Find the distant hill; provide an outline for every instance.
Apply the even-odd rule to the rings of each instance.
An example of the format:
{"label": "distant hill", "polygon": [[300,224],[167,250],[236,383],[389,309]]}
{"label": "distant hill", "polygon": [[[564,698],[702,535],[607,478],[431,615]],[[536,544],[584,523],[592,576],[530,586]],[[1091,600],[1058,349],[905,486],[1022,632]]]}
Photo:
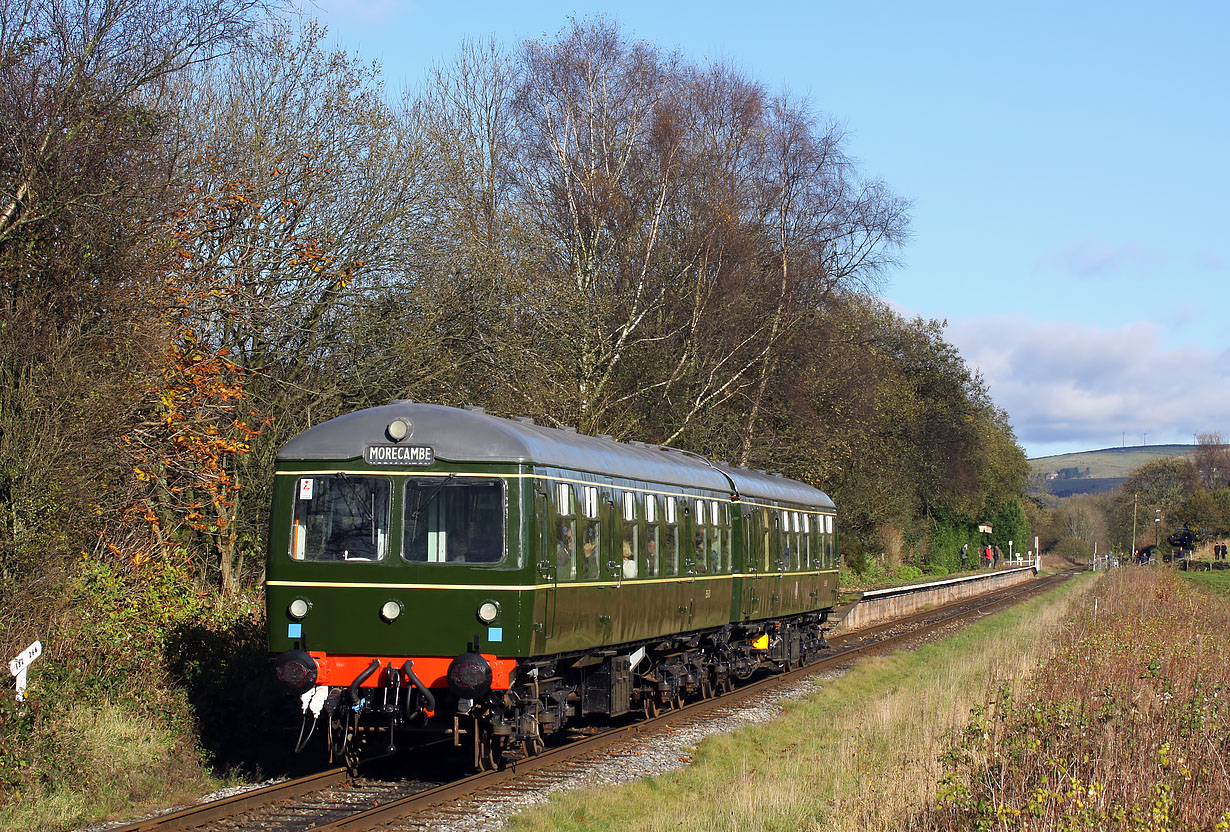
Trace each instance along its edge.
{"label": "distant hill", "polygon": [[1031,472],[1045,482],[1047,491],[1057,497],[1071,496],[1075,494],[1100,493],[1117,488],[1131,471],[1151,461],[1162,458],[1187,456],[1195,452],[1197,445],[1166,445],[1119,447],[1041,457],[1028,460]]}

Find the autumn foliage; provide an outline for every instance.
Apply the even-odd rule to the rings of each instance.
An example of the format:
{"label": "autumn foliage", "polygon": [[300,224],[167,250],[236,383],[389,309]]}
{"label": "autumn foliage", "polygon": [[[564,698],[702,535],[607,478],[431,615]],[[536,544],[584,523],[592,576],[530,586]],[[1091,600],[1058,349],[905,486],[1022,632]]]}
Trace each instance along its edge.
{"label": "autumn foliage", "polygon": [[[251,443],[273,419],[251,409],[245,384],[255,371],[233,361],[229,347],[212,343],[201,334],[215,317],[242,318],[239,291],[230,276],[201,262],[199,255],[201,236],[222,234],[230,219],[247,203],[243,189],[237,184],[221,195],[202,198],[193,211],[182,213],[172,233],[173,254],[152,302],[164,311],[166,340],[161,369],[148,389],[142,416],[121,439],[132,457],[133,497],[122,517],[130,533],[126,542],[107,541],[112,552],[138,563],[152,555],[190,562],[201,575],[216,576],[227,595],[237,591],[236,570],[240,557],[236,517],[242,483],[236,464],[237,458],[251,451]],[[147,533],[150,545],[142,545],[140,529]]]}

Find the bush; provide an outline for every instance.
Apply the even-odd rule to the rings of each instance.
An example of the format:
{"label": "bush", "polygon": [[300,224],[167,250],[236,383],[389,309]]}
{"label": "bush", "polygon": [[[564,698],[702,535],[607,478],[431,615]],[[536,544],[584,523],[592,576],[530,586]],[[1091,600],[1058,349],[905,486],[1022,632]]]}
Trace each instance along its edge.
{"label": "bush", "polygon": [[83,557],[73,564],[54,589],[64,600],[61,608],[72,612],[52,618],[56,625],[39,634],[45,652],[31,672],[26,703],[0,703],[0,828],[71,828],[106,818],[110,814],[170,803],[214,787],[201,746],[226,768],[237,759],[233,747],[250,748],[264,736],[259,726],[279,724],[263,710],[271,700],[259,688],[266,678],[264,636],[257,604],[227,602],[182,567],[158,560],[139,565]]}

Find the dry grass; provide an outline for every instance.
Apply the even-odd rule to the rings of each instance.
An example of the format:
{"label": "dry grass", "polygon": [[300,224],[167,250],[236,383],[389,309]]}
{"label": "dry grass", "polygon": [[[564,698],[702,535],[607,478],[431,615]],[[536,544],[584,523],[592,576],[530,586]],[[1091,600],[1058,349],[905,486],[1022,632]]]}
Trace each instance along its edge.
{"label": "dry grass", "polygon": [[704,741],[688,769],[620,788],[588,789],[554,796],[548,805],[532,809],[514,819],[513,828],[525,830],[787,830],[878,830],[902,828],[902,820],[915,818],[936,799],[936,786],[943,774],[940,759],[952,734],[966,723],[971,708],[983,700],[994,679],[1026,673],[1049,649],[1050,637],[1067,615],[1068,599],[1091,582],[1081,580],[1048,597],[986,619],[935,644],[858,664],[848,673],[820,684],[817,694],[792,704],[778,721]]}
{"label": "dry grass", "polygon": [[1021,686],[1003,685],[975,713],[946,756],[939,808],[914,819],[927,830],[1005,829],[1010,830],[1095,829],[1104,830],[1230,830],[1230,725],[1230,600],[1186,584],[1168,569],[1128,568],[1111,573],[1081,603],[1050,658]]}
{"label": "dry grass", "polygon": [[43,729],[55,733],[54,744],[59,750],[59,768],[45,779],[29,783],[23,791],[8,794],[9,801],[0,807],[0,830],[66,830],[118,814],[196,797],[203,785],[209,783],[196,749],[183,747],[149,717],[113,703],[94,709],[81,708],[69,713],[61,723]]}

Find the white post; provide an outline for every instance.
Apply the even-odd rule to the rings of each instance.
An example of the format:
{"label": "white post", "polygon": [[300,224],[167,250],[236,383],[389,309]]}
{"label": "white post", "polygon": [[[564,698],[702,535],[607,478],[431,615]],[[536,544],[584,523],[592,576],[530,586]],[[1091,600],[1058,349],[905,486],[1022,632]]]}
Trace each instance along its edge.
{"label": "white post", "polygon": [[24,701],[25,695],[28,667],[42,654],[42,646],[40,641],[35,641],[19,655],[9,662],[10,673],[16,678],[16,700],[20,702]]}

